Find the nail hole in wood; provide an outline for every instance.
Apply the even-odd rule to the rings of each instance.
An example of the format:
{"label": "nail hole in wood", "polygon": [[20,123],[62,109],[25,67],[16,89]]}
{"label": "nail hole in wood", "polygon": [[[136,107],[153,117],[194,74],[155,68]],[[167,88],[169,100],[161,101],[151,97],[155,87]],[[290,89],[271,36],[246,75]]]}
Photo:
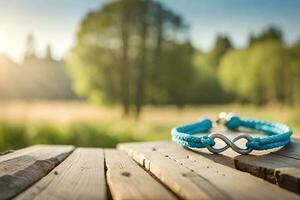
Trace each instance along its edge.
{"label": "nail hole in wood", "polygon": [[130,177],[132,175],[128,172],[123,172],[120,174],[126,177]]}

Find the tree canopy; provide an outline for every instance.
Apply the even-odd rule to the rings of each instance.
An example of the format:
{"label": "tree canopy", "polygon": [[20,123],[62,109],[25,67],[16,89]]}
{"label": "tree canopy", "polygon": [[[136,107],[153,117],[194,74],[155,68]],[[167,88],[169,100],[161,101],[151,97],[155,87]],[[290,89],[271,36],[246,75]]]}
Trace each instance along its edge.
{"label": "tree canopy", "polygon": [[67,61],[73,80],[73,85],[77,93],[94,101],[109,104],[121,104],[127,116],[133,109],[137,117],[145,104],[174,104],[180,107],[186,104],[197,104],[226,103],[235,101],[251,103],[259,105],[273,102],[277,102],[292,105],[300,101],[300,42],[289,46],[285,44],[283,34],[279,28],[271,26],[260,33],[250,36],[248,45],[243,48],[235,48],[229,37],[225,35],[218,35],[212,48],[207,53],[194,48],[188,37],[188,27],[183,18],[156,1],[146,0],[121,0],[109,2],[99,9],[91,12],[84,18],[78,32],[75,46],[71,51]]}
{"label": "tree canopy", "polygon": [[287,47],[282,40],[281,32],[274,28],[270,28],[255,39],[253,39],[248,48],[231,50],[222,58],[218,75],[224,89],[228,92],[235,94],[241,102],[242,101],[251,102],[257,104],[263,104],[271,102],[278,102],[290,104],[298,103],[299,97],[299,72],[300,68],[299,57],[299,53],[297,50],[297,44],[292,47]]}
{"label": "tree canopy", "polygon": [[194,49],[189,42],[186,31],[187,27],[182,18],[177,14],[169,10],[157,2],[148,0],[122,0],[108,3],[100,9],[89,13],[83,20],[79,31],[77,35],[76,45],[72,50],[68,59],[69,68],[75,83],[75,88],[79,95],[90,97],[90,99],[112,104],[117,103],[121,103],[124,109],[124,113],[128,114],[133,105],[138,116],[142,107],[146,103],[152,103],[156,104],[173,103],[180,105],[184,104],[184,91],[188,89],[190,82],[187,78],[193,74],[192,59]]}

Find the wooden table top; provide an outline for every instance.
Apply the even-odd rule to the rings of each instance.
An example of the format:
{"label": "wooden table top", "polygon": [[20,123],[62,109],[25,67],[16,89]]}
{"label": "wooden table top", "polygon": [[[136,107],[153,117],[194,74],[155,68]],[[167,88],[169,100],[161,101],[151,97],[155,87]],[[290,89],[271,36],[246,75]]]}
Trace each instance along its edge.
{"label": "wooden table top", "polygon": [[117,149],[85,148],[76,148],[72,146],[60,145],[38,145],[19,150],[0,156],[0,199],[96,199],[206,199],[300,199],[300,143],[297,139],[285,148],[279,150],[240,156],[231,151],[227,151],[220,155],[214,155],[205,150],[194,150],[186,149],[170,141],[163,141],[119,144]]}

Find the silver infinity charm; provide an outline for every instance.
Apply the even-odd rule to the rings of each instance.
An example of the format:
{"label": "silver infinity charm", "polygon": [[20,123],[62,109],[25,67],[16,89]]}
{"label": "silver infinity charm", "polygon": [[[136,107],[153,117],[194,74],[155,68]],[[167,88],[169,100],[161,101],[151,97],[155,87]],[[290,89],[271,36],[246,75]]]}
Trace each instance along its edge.
{"label": "silver infinity charm", "polygon": [[231,140],[227,138],[227,137],[220,133],[211,133],[211,134],[207,136],[214,140],[216,139],[214,138],[218,138],[225,142],[227,144],[223,147],[219,148],[215,148],[212,146],[207,146],[207,148],[210,152],[215,153],[220,153],[226,150],[230,147],[236,152],[240,154],[246,154],[250,153],[253,149],[250,147],[245,148],[245,149],[239,147],[234,143],[237,141],[241,139],[245,139],[248,141],[254,140],[253,139],[250,135],[246,134],[240,134],[236,137]]}

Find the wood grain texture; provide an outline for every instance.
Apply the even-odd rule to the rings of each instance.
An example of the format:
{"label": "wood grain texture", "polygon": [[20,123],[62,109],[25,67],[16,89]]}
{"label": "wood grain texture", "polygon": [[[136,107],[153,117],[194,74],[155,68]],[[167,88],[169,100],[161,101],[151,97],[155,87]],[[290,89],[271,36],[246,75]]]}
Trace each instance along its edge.
{"label": "wood grain texture", "polygon": [[298,138],[293,138],[292,142],[288,145],[284,147],[266,151],[261,152],[257,151],[250,154],[252,155],[241,156],[241,155],[230,157],[233,158],[235,164],[235,168],[242,171],[251,173],[251,174],[264,179],[272,183],[277,184],[282,187],[296,193],[300,194],[300,142]]}
{"label": "wood grain texture", "polygon": [[90,148],[77,148],[71,155],[45,177],[15,198],[19,200],[22,199],[30,200],[33,199],[71,199],[69,200],[78,199],[107,199],[106,188],[105,176],[104,159],[104,154],[102,149]]}
{"label": "wood grain texture", "polygon": [[158,178],[179,196],[186,199],[299,199],[299,196],[260,179],[250,175],[220,164],[213,161],[197,153],[185,149],[178,145],[171,142],[150,142],[146,143],[134,143],[122,144],[117,147],[127,152],[135,159]]}
{"label": "wood grain texture", "polygon": [[124,152],[116,150],[105,150],[105,155],[107,170],[107,180],[113,199],[120,200],[138,200],[142,199],[155,200],[172,200],[177,198],[168,190],[143,169]]}
{"label": "wood grain texture", "polygon": [[289,145],[274,152],[273,153],[277,155],[281,155],[282,156],[291,158],[295,159],[300,160],[300,139],[298,138],[293,138],[290,144]]}
{"label": "wood grain texture", "polygon": [[[254,155],[238,156],[234,158],[236,168],[242,171],[248,172],[254,175],[276,184],[284,188],[294,192],[300,194],[300,160],[292,157],[297,157],[296,152],[292,150],[296,148],[290,148],[290,144],[277,152],[273,152],[265,155]],[[292,147],[296,144],[291,144]],[[289,155],[288,152],[293,153]]]}
{"label": "wood grain texture", "polygon": [[24,190],[38,180],[44,176],[51,170],[61,162],[73,151],[74,147],[72,146],[57,146],[39,145],[37,146],[33,146],[28,148],[4,155],[0,157],[0,199],[8,199],[16,195]]}
{"label": "wood grain texture", "polygon": [[[300,194],[300,140],[297,138],[293,138],[290,144],[282,148],[277,148],[269,150],[261,151],[253,151],[250,155],[246,155],[242,156],[230,149],[220,154],[216,155],[212,154],[206,149],[194,149],[193,151],[200,154],[205,157],[218,163],[243,171],[264,179],[272,183],[277,184],[282,187],[296,193]],[[217,127],[216,131],[220,131],[225,133],[229,137],[233,137],[240,132],[230,131],[223,127]],[[240,146],[244,145],[245,141],[240,140],[235,143]],[[221,146],[224,145],[222,141],[216,140],[217,145]]]}

